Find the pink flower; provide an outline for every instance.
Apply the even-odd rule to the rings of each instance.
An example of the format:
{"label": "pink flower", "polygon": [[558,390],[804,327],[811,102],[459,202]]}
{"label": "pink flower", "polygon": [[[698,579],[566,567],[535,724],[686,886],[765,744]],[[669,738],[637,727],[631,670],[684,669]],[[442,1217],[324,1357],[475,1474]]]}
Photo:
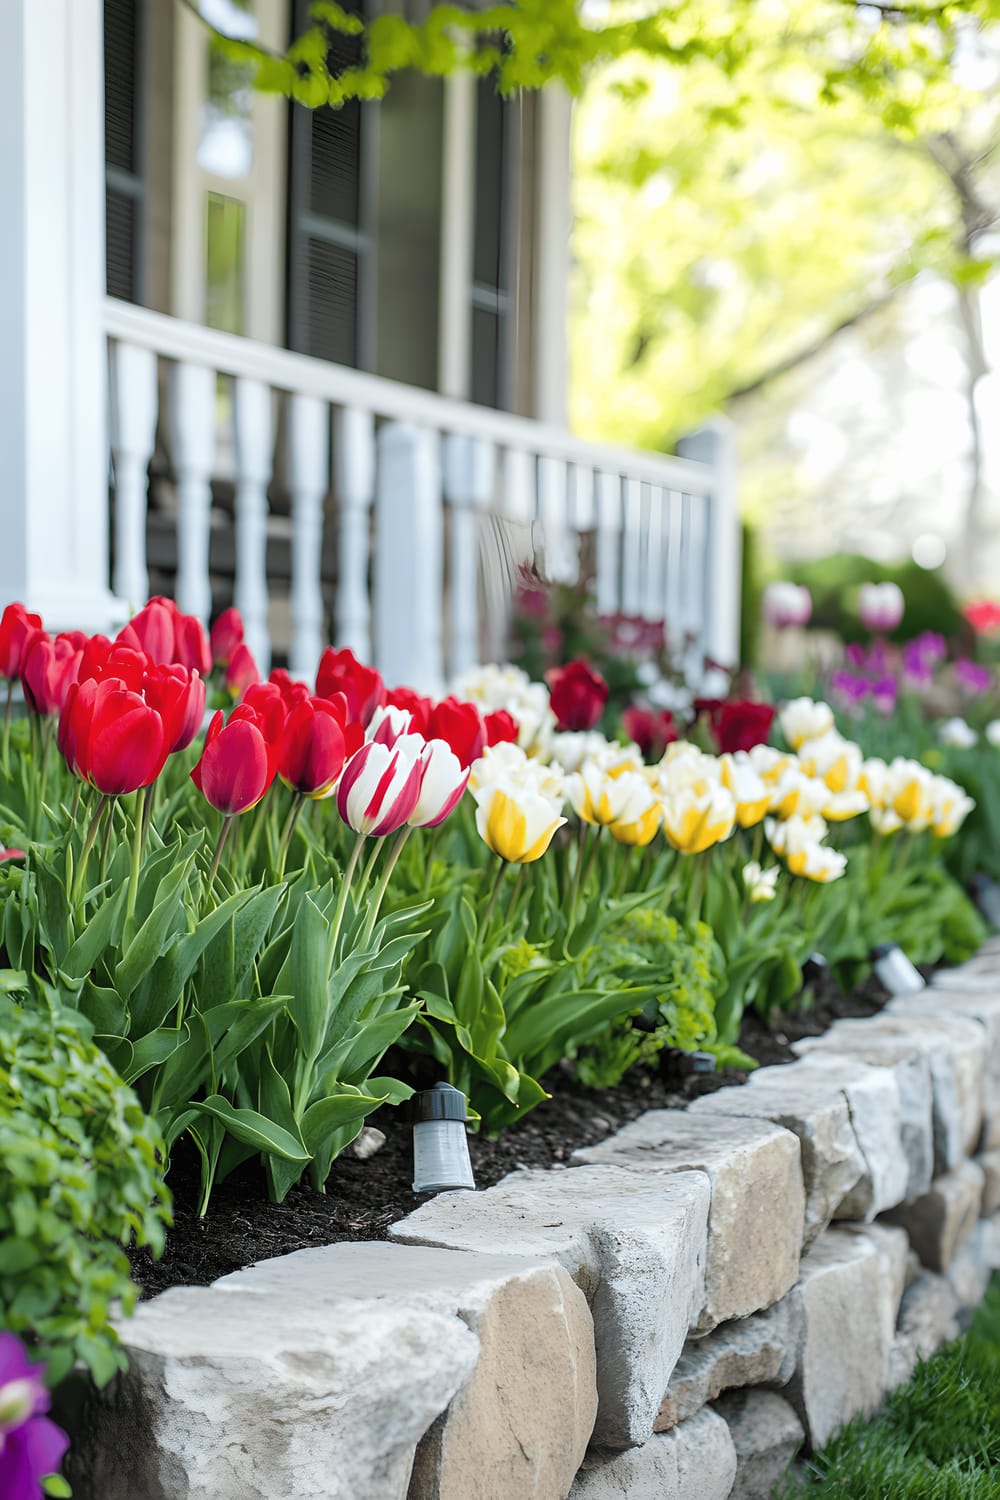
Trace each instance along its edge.
{"label": "pink flower", "polygon": [[893,631],[901,623],[905,610],[905,598],[899,586],[891,582],[867,583],[861,585],[858,598],[858,613],[862,623],[867,630],[884,634]]}
{"label": "pink flower", "polygon": [[765,588],[762,601],[762,612],[766,622],[777,628],[802,627],[808,623],[812,613],[812,599],[809,589],[789,581],[774,581]]}
{"label": "pink flower", "polygon": [[0,1332],[0,1495],[5,1500],[42,1500],[42,1479],[57,1473],[69,1444],[65,1433],[45,1415],[49,1409],[50,1399],[41,1377],[41,1368],[30,1362],[19,1339],[9,1332]]}
{"label": "pink flower", "polygon": [[379,837],[393,832],[406,824],[417,805],[426,766],[420,758],[423,742],[418,736],[405,736],[391,748],[375,741],[366,742],[347,762],[337,786],[336,800],[340,816],[355,832]]}

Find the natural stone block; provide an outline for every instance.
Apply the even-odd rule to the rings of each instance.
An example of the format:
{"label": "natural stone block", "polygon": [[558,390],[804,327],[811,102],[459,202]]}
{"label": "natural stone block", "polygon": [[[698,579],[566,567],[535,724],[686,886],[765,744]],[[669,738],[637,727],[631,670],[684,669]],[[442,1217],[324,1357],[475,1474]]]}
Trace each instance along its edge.
{"label": "natural stone block", "polygon": [[872,1244],[879,1258],[880,1274],[880,1315],[882,1320],[885,1349],[891,1348],[896,1330],[901,1302],[909,1274],[910,1245],[907,1234],[902,1228],[880,1222],[875,1224],[837,1226],[846,1233],[856,1235]]}
{"label": "natural stone block", "polygon": [[520,1170],[485,1192],[441,1194],[392,1227],[392,1237],[402,1242],[558,1260],[588,1296],[594,1321],[599,1405],[594,1442],[617,1448],[645,1442],[691,1323],[700,1313],[704,1298],[709,1178],[702,1172],[635,1172],[612,1166],[590,1166],[556,1172]]}
{"label": "natural stone block", "polygon": [[902,1036],[875,1032],[868,1021],[837,1023],[821,1037],[801,1039],[793,1048],[804,1059],[815,1055],[851,1057],[871,1066],[891,1069],[899,1096],[900,1112],[900,1142],[909,1166],[905,1198],[915,1198],[928,1190],[934,1170],[933,1097],[929,1058],[922,1049]]}
{"label": "natural stone block", "polygon": [[984,1215],[990,1215],[1000,1208],[1000,1148],[991,1148],[981,1152],[974,1160],[983,1169],[984,1181],[981,1211]]}
{"label": "natural stone block", "polygon": [[932,992],[922,991],[915,995],[898,997],[886,1007],[887,1014],[877,1020],[879,1025],[899,1024],[905,1035],[922,1040],[930,1060],[934,1098],[935,1172],[949,1170],[975,1151],[980,1141],[984,1112],[987,1039],[984,1025],[971,1015],[957,1012],[951,1007],[944,1011]]}
{"label": "natural stone block", "polygon": [[985,1034],[985,1049],[983,1063],[983,1126],[979,1144],[984,1148],[1000,1147],[1000,981],[994,968],[989,987],[937,986],[920,997],[922,1004],[915,1008],[920,1014],[964,1017],[979,1022]]}
{"label": "natural stone block", "polygon": [[959,1249],[945,1272],[946,1279],[957,1297],[960,1308],[965,1312],[969,1312],[977,1307],[984,1297],[993,1273],[991,1261],[993,1248],[991,1226],[981,1218],[975,1225],[966,1243]]}
{"label": "natural stone block", "polygon": [[881,1266],[879,1256],[870,1240],[831,1229],[822,1235],[802,1261],[800,1279],[794,1295],[802,1302],[802,1333],[796,1370],[787,1390],[814,1447],[822,1447],[854,1414],[875,1412],[888,1386],[890,1354],[882,1311]]}
{"label": "natural stone block", "polygon": [[888,1218],[905,1229],[924,1266],[935,1271],[944,1271],[972,1232],[979,1215],[982,1200],[984,1176],[982,1168],[970,1161],[935,1179],[930,1192],[921,1198],[894,1211]]}
{"label": "natural stone block", "polygon": [[669,1433],[653,1435],[643,1446],[613,1456],[594,1451],[582,1467],[567,1500],[687,1500],[727,1500],[731,1494],[737,1467],[736,1449],[726,1420],[707,1408]]}
{"label": "natural stone block", "polygon": [[415,1446],[472,1373],[479,1347],[477,1337],[458,1319],[446,1313],[379,1300],[338,1298],[328,1290],[320,1300],[289,1288],[280,1295],[263,1296],[204,1288],[175,1288],[141,1305],[121,1330],[130,1368],[88,1404],[81,1430],[74,1438],[77,1500],[311,1500],[402,1500],[407,1494]]}
{"label": "natural stone block", "polygon": [[946,1342],[957,1337],[960,1331],[957,1316],[959,1309],[958,1298],[945,1277],[926,1271],[905,1291],[901,1306],[897,1332],[891,1352],[890,1367],[890,1387],[894,1388],[909,1381],[919,1358],[928,1359]]}
{"label": "natural stone block", "polygon": [[750,1086],[725,1088],[696,1100],[688,1107],[691,1114],[727,1114],[768,1119],[799,1136],[805,1192],[804,1244],[806,1248],[827,1225],[841,1204],[867,1172],[867,1165],[852,1127],[846,1096],[839,1087],[793,1077],[795,1067],[782,1066],[762,1069],[752,1074]]}
{"label": "natural stone block", "polygon": [[703,1338],[690,1340],[676,1366],[657,1416],[654,1430],[665,1431],[673,1428],[730,1388],[765,1384],[784,1385],[794,1372],[800,1338],[801,1306],[792,1292],[768,1310],[720,1326]]}
{"label": "natural stone block", "polygon": [[974,1150],[982,1124],[984,1034],[979,1024],[964,1016],[933,1018],[915,1011],[897,1011],[895,1001],[888,1008],[872,1019],[839,1021],[827,1034],[831,1047],[840,1045],[841,1038],[857,1040],[867,1046],[886,1036],[923,1052],[930,1066],[935,1173],[950,1170]]}
{"label": "natural stone block", "polygon": [[646,1113],[607,1140],[574,1154],[573,1161],[617,1165],[639,1170],[650,1168],[705,1172],[711,1181],[705,1301],[693,1331],[705,1333],[722,1321],[746,1316],[778,1301],[796,1280],[804,1223],[804,1196],[799,1139],[770,1121],[660,1109]]}
{"label": "natural stone block", "polygon": [[596,1415],[596,1374],[592,1322],[586,1298],[561,1266],[512,1257],[468,1254],[451,1250],[368,1242],[338,1244],[279,1257],[222,1279],[216,1287],[238,1289],[244,1302],[252,1291],[262,1301],[293,1288],[315,1299],[317,1319],[322,1315],[323,1294],[383,1300],[389,1305],[456,1316],[476,1334],[480,1347],[479,1360],[448,1408],[419,1445],[408,1500],[543,1500],[566,1493],[585,1453]]}
{"label": "natural stone block", "polygon": [[775,1486],[782,1478],[805,1438],[801,1421],[787,1400],[773,1392],[751,1390],[730,1393],[716,1403],[715,1411],[727,1421],[736,1451],[737,1463],[736,1479],[730,1494],[730,1500],[770,1500]]}

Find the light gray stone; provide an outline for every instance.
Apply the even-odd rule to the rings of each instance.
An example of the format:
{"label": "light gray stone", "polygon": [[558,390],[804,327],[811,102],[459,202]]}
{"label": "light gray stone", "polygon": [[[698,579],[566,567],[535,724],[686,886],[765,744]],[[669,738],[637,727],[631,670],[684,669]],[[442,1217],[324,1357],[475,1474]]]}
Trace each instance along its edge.
{"label": "light gray stone", "polygon": [[804,1195],[799,1138],[769,1121],[671,1110],[649,1111],[606,1141],[574,1154],[573,1161],[624,1166],[632,1170],[663,1169],[706,1172],[711,1181],[705,1302],[692,1331],[708,1332],[719,1323],[748,1315],[779,1300],[796,1280],[804,1225]]}
{"label": "light gray stone", "polygon": [[979,1024],[962,1015],[940,1019],[896,1009],[896,1001],[874,1018],[839,1021],[829,1031],[830,1045],[839,1045],[840,1037],[856,1039],[869,1046],[882,1036],[902,1040],[921,1050],[928,1060],[931,1077],[935,1173],[950,1170],[974,1150],[981,1129],[983,1090],[983,1033]]}
{"label": "light gray stone", "polygon": [[906,1198],[912,1169],[903,1144],[903,1123],[901,1097],[895,1068],[868,1065],[858,1059],[824,1052],[812,1052],[787,1068],[805,1088],[832,1086],[840,1089],[846,1097],[851,1123],[867,1168],[856,1184],[841,1200],[836,1213],[837,1219],[869,1219]]}
{"label": "light gray stone", "polygon": [[960,1330],[958,1320],[959,1305],[957,1296],[945,1277],[929,1272],[925,1272],[904,1291],[898,1326],[890,1357],[890,1387],[894,1388],[909,1381],[919,1358],[928,1359],[946,1342],[957,1337]]}
{"label": "light gray stone", "polygon": [[846,1233],[855,1235],[871,1243],[879,1257],[880,1269],[880,1315],[882,1319],[885,1349],[891,1348],[896,1331],[900,1307],[909,1272],[910,1245],[906,1231],[899,1227],[880,1222],[875,1224],[837,1226]]}
{"label": "light gray stone", "polygon": [[803,1058],[814,1055],[851,1057],[871,1066],[891,1068],[898,1091],[900,1104],[900,1141],[909,1165],[906,1199],[917,1197],[928,1190],[934,1169],[933,1098],[929,1059],[923,1050],[902,1036],[873,1032],[868,1022],[838,1022],[821,1037],[804,1039],[794,1044],[794,1050]]}
{"label": "light gray stone", "polygon": [[646,1440],[690,1326],[703,1308],[710,1179],[702,1172],[635,1172],[612,1166],[590,1166],[559,1172],[519,1171],[485,1192],[441,1194],[392,1227],[392,1237],[402,1242],[558,1260],[588,1296],[594,1321],[599,1405],[594,1442],[620,1448]]}
{"label": "light gray stone", "polygon": [[982,1148],[1000,1147],[1000,982],[994,968],[989,987],[978,986],[973,988],[939,985],[927,993],[919,1010],[921,1014],[965,1017],[979,1022],[985,1031],[985,1046],[983,1076],[983,1112],[982,1132],[979,1143]]}
{"label": "light gray stone", "polygon": [[935,990],[951,991],[960,990],[981,991],[988,994],[992,991],[1000,997],[1000,965],[993,956],[986,958],[975,958],[958,967],[939,970],[931,977],[928,988]]}
{"label": "light gray stone", "polygon": [[415,1446],[473,1372],[479,1348],[477,1337],[454,1315],[377,1300],[303,1296],[291,1288],[281,1295],[263,1296],[204,1288],[175,1288],[141,1305],[121,1330],[129,1361],[129,1371],[91,1401],[74,1444],[76,1466],[85,1479],[73,1487],[78,1500],[321,1500],[402,1500],[407,1495]]}
{"label": "light gray stone", "polygon": [[954,1292],[963,1311],[968,1312],[976,1308],[983,1299],[992,1276],[993,1268],[992,1264],[993,1238],[991,1227],[986,1220],[980,1219],[975,1225],[968,1239],[955,1255],[944,1274]]}
{"label": "light gray stone", "polygon": [[477,1363],[448,1408],[417,1448],[408,1500],[543,1500],[566,1493],[585,1453],[596,1416],[596,1374],[592,1321],[585,1297],[561,1265],[513,1257],[469,1254],[451,1250],[371,1242],[338,1244],[272,1259],[222,1279],[215,1287],[264,1301],[292,1289],[314,1297],[319,1317],[325,1291],[454,1316],[474,1331],[481,1346]]}
{"label": "light gray stone", "polygon": [[1000,1148],[990,1148],[979,1153],[975,1160],[983,1170],[984,1182],[981,1212],[985,1215],[990,1215],[1000,1207]]}
{"label": "light gray stone", "polygon": [[751,1075],[751,1085],[723,1089],[695,1100],[689,1107],[690,1114],[728,1114],[768,1119],[789,1130],[800,1139],[805,1196],[804,1244],[806,1248],[833,1218],[842,1201],[867,1172],[867,1165],[852,1127],[845,1092],[834,1084],[824,1085],[815,1079],[805,1084],[800,1078],[786,1076],[795,1072],[794,1068],[784,1066],[761,1069]]}
{"label": "light gray stone", "polygon": [[966,1161],[949,1173],[936,1178],[929,1193],[912,1203],[903,1206],[886,1216],[890,1221],[904,1228],[923,1265],[932,1271],[943,1271],[948,1267],[957,1252],[969,1237],[978,1219],[982,1200],[984,1176],[982,1169],[972,1161]]}
{"label": "light gray stone", "polygon": [[878,1025],[900,1021],[909,1035],[926,1037],[935,1099],[935,1171],[948,1170],[975,1151],[980,1141],[984,1115],[987,1040],[985,1026],[971,1015],[957,1012],[951,1007],[943,1012],[934,992],[922,991],[915,995],[899,997],[888,1004],[885,1018],[880,1017]]}
{"label": "light gray stone", "polygon": [[737,1457],[737,1473],[729,1500],[769,1500],[776,1484],[781,1480],[804,1439],[804,1430],[801,1421],[787,1400],[773,1392],[751,1390],[731,1393],[717,1402],[714,1410],[728,1422]]}
{"label": "light gray stone", "polygon": [[871,1414],[879,1405],[888,1386],[890,1354],[882,1311],[881,1264],[872,1241],[836,1230],[826,1231],[803,1259],[799,1283],[794,1294],[802,1305],[802,1335],[796,1371],[786,1390],[815,1447],[822,1447],[850,1418],[859,1413]]}
{"label": "light gray stone", "polygon": [[641,1447],[610,1456],[595,1450],[586,1460],[569,1494],[568,1500],[674,1500],[729,1500],[737,1469],[736,1451],[727,1422],[708,1407],[670,1432],[653,1436]]}
{"label": "light gray stone", "polygon": [[668,1431],[729,1389],[763,1384],[784,1385],[793,1375],[800,1340],[801,1304],[792,1292],[768,1310],[720,1326],[703,1338],[690,1340],[676,1366],[656,1418],[655,1431]]}

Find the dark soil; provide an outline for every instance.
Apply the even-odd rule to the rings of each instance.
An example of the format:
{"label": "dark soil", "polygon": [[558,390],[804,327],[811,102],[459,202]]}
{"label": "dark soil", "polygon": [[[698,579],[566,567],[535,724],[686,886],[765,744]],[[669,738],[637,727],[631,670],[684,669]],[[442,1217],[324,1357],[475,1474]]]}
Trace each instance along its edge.
{"label": "dark soil", "polygon": [[[324,1195],[299,1184],[280,1205],[268,1201],[260,1168],[248,1163],[215,1189],[207,1218],[197,1219],[198,1159],[177,1148],[169,1179],[174,1196],[174,1223],[163,1258],[155,1263],[146,1251],[132,1251],[133,1275],[147,1297],[176,1284],[204,1285],[253,1261],[343,1240],[383,1240],[390,1225],[421,1202],[411,1189],[411,1132],[402,1110],[386,1109],[370,1117],[368,1124],[385,1132],[385,1144],[371,1157],[360,1161],[350,1147],[335,1163]],[[494,1141],[470,1135],[470,1153],[478,1187],[485,1189],[519,1167],[550,1168],[566,1165],[574,1149],[594,1143],[651,1108],[680,1107],[701,1094],[746,1081],[746,1072],[690,1073],[679,1054],[663,1054],[660,1071],[632,1070],[615,1089],[587,1090],[558,1069],[544,1081],[552,1096]],[[828,977],[813,985],[813,994],[805,1008],[773,1018],[772,1026],[753,1012],[744,1017],[739,1046],[764,1066],[794,1061],[791,1044],[802,1037],[821,1034],[837,1018],[875,1014],[889,997],[874,978],[846,997]]]}

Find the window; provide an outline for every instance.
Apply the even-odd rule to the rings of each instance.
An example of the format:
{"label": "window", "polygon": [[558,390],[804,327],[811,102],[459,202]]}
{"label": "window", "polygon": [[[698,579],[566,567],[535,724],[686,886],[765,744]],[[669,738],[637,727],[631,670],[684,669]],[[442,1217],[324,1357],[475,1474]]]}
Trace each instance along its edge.
{"label": "window", "polygon": [[131,301],[143,300],[143,244],[145,209],[145,186],[142,159],[142,63],[144,51],[144,0],[104,0],[104,31],[107,290],[110,295]]}

